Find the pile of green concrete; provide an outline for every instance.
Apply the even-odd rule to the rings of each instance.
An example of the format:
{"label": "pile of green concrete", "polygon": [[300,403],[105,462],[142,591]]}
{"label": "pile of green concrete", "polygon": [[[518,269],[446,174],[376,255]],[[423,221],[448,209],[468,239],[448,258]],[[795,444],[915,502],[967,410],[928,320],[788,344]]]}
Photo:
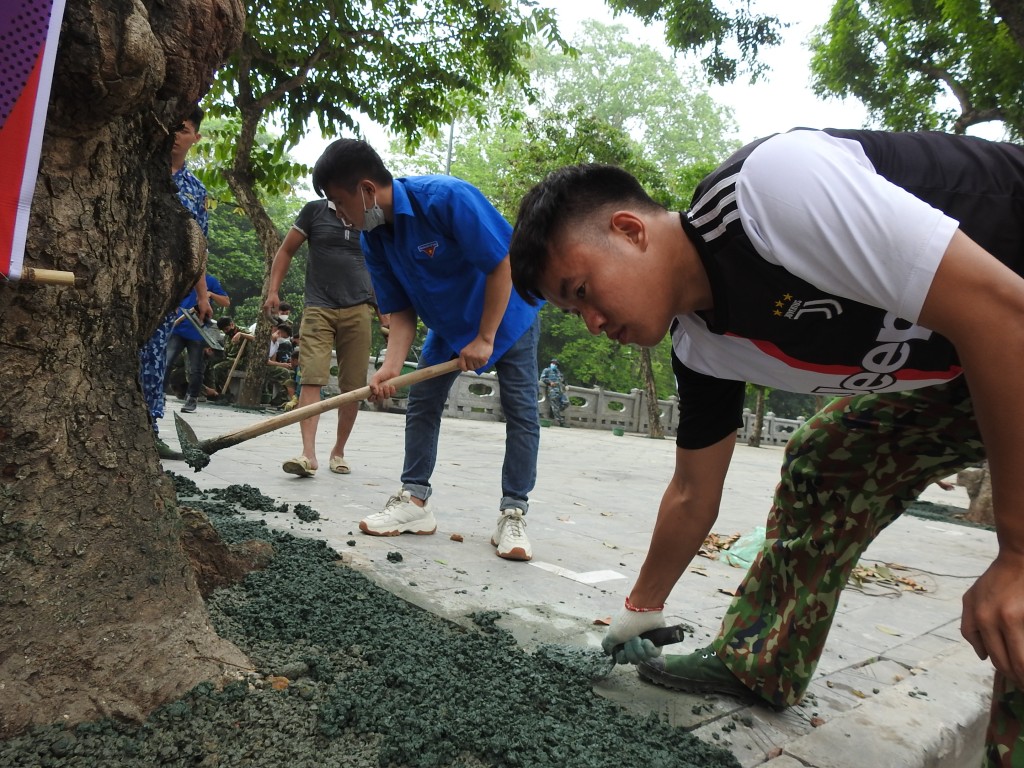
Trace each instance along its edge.
{"label": "pile of green concrete", "polygon": [[247,652],[257,671],[220,691],[206,684],[154,713],[142,726],[106,721],[66,729],[60,726],[42,728],[0,744],[0,766],[115,766],[124,767],[180,766],[268,768],[418,766],[435,767],[525,766],[531,768],[738,766],[735,757],[657,719],[635,717],[593,693],[587,675],[555,659],[526,653],[485,614],[472,629],[454,625],[400,600],[345,565],[324,542],[297,538],[242,519],[236,506],[279,508],[247,485],[202,495],[191,481],[174,478],[185,504],[203,508],[226,542],[260,538],[271,541],[276,552],[270,567],[213,596],[208,605],[217,631]]}

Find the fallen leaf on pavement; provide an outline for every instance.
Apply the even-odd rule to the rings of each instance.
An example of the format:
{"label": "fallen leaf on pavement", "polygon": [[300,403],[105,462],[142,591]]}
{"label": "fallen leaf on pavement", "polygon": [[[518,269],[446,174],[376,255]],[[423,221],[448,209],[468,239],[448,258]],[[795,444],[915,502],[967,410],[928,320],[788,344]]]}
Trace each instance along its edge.
{"label": "fallen leaf on pavement", "polygon": [[902,633],[892,628],[881,625],[876,625],[876,629],[880,631],[889,635],[896,636],[902,636]]}
{"label": "fallen leaf on pavement", "polygon": [[723,549],[727,549],[740,537],[739,533],[733,534],[729,536],[725,536],[712,532],[705,539],[698,552],[699,555],[709,559],[718,559],[718,553]]}

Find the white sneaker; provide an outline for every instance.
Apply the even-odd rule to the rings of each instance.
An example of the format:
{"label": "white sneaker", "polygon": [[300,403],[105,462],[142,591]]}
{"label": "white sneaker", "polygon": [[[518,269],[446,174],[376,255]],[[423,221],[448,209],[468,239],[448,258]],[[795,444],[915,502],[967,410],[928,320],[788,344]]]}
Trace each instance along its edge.
{"label": "white sneaker", "polygon": [[498,519],[497,526],[491,538],[491,544],[497,548],[497,555],[505,559],[527,561],[532,558],[532,549],[526,534],[526,522],[523,511],[515,506],[502,511]]}
{"label": "white sneaker", "polygon": [[396,536],[406,532],[420,535],[429,535],[435,533],[437,527],[433,512],[428,504],[420,507],[412,502],[411,494],[405,489],[390,497],[382,512],[370,515],[362,520],[359,525],[360,530],[369,535],[382,536]]}

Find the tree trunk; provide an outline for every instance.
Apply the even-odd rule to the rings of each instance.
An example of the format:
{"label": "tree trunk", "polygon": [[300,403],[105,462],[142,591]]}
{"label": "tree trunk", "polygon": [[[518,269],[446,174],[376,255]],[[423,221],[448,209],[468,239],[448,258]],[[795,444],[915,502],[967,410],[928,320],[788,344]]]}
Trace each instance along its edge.
{"label": "tree trunk", "polygon": [[766,401],[766,388],[762,386],[753,385],[756,392],[756,401],[753,427],[748,439],[748,445],[752,447],[760,447],[763,433],[763,424],[765,415]]}
{"label": "tree trunk", "polygon": [[[255,187],[255,174],[252,167],[252,151],[262,112],[254,102],[238,105],[243,120],[235,147],[232,168],[224,174],[238,204],[252,223],[257,237],[264,249],[265,263],[263,286],[261,292],[261,303],[266,300],[272,262],[282,243],[282,238],[258,196]],[[238,405],[254,407],[260,404],[267,367],[272,328],[267,317],[261,312],[258,320],[253,344],[254,350],[250,356],[239,391]],[[256,354],[256,350],[263,350],[263,354]]]}
{"label": "tree trunk", "polygon": [[965,518],[969,522],[985,525],[994,526],[995,522],[990,472],[986,461],[981,468],[976,468],[959,471],[956,483],[967,490],[969,498],[969,508]]}
{"label": "tree trunk", "polygon": [[183,296],[201,271],[206,241],[178,200],[168,171],[172,131],[208,87],[212,72],[240,39],[244,7],[239,0],[67,0],[27,245],[26,266],[71,270],[87,284],[81,288],[0,284],[0,636],[0,737],[10,737],[32,723],[77,722],[106,715],[135,719],[223,671],[220,663],[245,664],[244,655],[213,633],[192,571],[180,545],[181,525],[172,484],[161,470],[138,380],[138,350],[162,317]]}
{"label": "tree trunk", "polygon": [[664,434],[656,388],[654,380],[651,359],[650,349],[644,346],[640,351],[640,365],[645,385],[649,427],[649,437],[655,439],[664,439]]}

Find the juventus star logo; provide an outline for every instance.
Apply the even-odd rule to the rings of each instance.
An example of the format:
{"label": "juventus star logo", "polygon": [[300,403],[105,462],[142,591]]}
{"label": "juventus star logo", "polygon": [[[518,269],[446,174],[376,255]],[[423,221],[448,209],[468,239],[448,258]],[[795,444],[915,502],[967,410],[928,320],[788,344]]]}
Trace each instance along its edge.
{"label": "juventus star logo", "polygon": [[783,317],[787,319],[796,319],[813,314],[824,315],[824,319],[829,320],[843,313],[842,305],[835,299],[802,300],[794,298],[792,294],[787,293],[780,299],[775,302],[772,314],[777,317]]}

